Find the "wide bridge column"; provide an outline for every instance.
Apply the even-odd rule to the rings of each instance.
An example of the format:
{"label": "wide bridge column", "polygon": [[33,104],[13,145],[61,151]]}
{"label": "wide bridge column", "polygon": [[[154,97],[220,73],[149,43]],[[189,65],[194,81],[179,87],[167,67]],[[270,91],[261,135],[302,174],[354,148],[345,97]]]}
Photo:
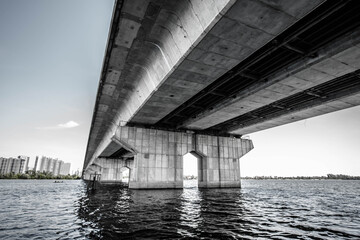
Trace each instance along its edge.
{"label": "wide bridge column", "polygon": [[198,159],[198,187],[204,188],[240,187],[240,168],[239,159],[253,148],[252,140],[232,137],[227,137],[203,135],[192,133],[178,132],[122,126],[117,129],[114,139],[121,145],[130,151],[134,153],[134,160],[130,175],[129,188],[138,189],[179,188],[183,188],[183,156],[189,152],[195,155]]}
{"label": "wide bridge column", "polygon": [[123,172],[129,168],[131,174],[131,170],[133,167],[133,160],[125,158],[114,159],[104,158],[99,157],[95,159],[95,160],[90,166],[84,173],[83,179],[92,181],[95,174],[100,175],[99,179],[95,179],[102,184],[124,184],[123,180]]}

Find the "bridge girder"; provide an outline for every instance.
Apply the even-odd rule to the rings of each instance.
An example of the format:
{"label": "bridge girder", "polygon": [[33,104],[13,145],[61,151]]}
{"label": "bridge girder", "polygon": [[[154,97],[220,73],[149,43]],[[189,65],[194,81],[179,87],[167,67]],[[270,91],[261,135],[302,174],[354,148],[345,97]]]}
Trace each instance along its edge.
{"label": "bridge girder", "polygon": [[133,0],[116,1],[90,133],[84,167],[85,168],[110,145],[114,134],[119,125],[137,126],[180,131],[190,130],[208,134],[228,134],[241,135],[358,105],[360,104],[359,60],[360,56],[360,3],[353,1],[344,1],[306,0],[296,1],[238,0],[189,1]]}

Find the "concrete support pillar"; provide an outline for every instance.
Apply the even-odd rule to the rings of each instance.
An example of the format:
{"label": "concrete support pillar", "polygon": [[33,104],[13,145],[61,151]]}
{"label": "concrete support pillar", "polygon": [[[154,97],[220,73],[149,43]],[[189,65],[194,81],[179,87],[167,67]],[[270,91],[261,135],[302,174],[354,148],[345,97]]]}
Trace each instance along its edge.
{"label": "concrete support pillar", "polygon": [[243,139],[226,137],[199,135],[197,137],[196,149],[195,151],[203,156],[201,169],[203,174],[199,176],[199,187],[204,188],[216,188],[237,187],[241,187],[240,178],[240,158],[253,148],[252,141]]}
{"label": "concrete support pillar", "polygon": [[182,156],[188,152],[191,147],[191,134],[156,130],[151,129],[133,128],[121,127],[119,134],[122,142],[126,137],[128,138],[128,143],[134,148],[137,153],[134,157],[134,171],[130,178],[129,187],[135,189],[158,188],[182,188],[183,186]]}
{"label": "concrete support pillar", "polygon": [[[114,137],[120,143],[134,153],[134,160],[132,164],[129,184],[129,188],[138,189],[173,188],[183,188],[183,156],[190,152],[198,157],[199,187],[206,188],[240,187],[240,172],[239,159],[253,148],[251,140],[245,139],[204,135],[196,135],[192,133],[177,132],[121,126],[117,130]],[[109,177],[115,174],[104,171]]]}
{"label": "concrete support pillar", "polygon": [[130,176],[131,174],[131,169],[133,168],[133,160],[131,159],[115,159],[101,158],[97,158],[91,166],[85,172],[83,178],[85,180],[90,180],[91,182],[93,174],[100,174],[100,181],[98,181],[102,184],[122,184],[122,181],[123,173],[126,169],[130,169]]}

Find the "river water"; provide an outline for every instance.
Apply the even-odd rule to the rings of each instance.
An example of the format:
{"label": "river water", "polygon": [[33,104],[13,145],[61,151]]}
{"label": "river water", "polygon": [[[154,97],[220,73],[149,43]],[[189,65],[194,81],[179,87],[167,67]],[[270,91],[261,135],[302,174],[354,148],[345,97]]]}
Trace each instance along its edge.
{"label": "river water", "polygon": [[179,190],[130,190],[125,188],[107,187],[88,192],[85,185],[81,180],[70,180],[55,184],[53,180],[0,180],[0,239],[360,239],[360,181],[320,180],[242,180],[242,189],[214,189],[202,190],[194,187],[194,182],[186,182],[186,188]]}

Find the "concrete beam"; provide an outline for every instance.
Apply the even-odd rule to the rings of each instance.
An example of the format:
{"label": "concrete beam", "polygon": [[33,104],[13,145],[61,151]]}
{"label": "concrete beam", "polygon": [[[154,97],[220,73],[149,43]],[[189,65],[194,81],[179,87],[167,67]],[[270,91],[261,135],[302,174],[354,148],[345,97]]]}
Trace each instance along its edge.
{"label": "concrete beam", "polygon": [[[282,2],[273,3],[266,1],[251,1],[241,0],[233,3],[227,12],[223,11],[223,15],[211,29],[205,33],[206,35],[191,51],[189,55],[185,56],[181,64],[157,90],[156,94],[153,95],[130,120],[132,122],[148,124],[154,124],[161,119],[188,100],[194,95],[231,69],[253,53],[253,52],[267,43],[280,33],[297,21],[301,17],[319,5],[323,1],[301,1],[290,8],[286,3]],[[160,111],[151,111],[155,103],[158,106]],[[182,86],[172,84],[181,78]],[[201,80],[206,78],[206,82]]]}
{"label": "concrete beam", "polygon": [[327,102],[321,105],[311,106],[297,111],[282,115],[282,116],[271,119],[266,119],[259,123],[232,131],[231,133],[243,135],[279,126],[298,121],[306,119],[345,109],[353,107],[360,105],[360,93],[357,94],[346,96],[342,98]]}
{"label": "concrete beam", "polygon": [[185,122],[182,127],[190,129],[206,129],[241,115],[256,109],[270,104],[297,93],[334,79],[338,77],[357,70],[359,65],[357,60],[360,58],[360,49],[358,45],[360,42],[360,29],[357,30],[325,46],[318,51],[318,57],[304,58],[294,63],[290,66],[275,73],[267,79],[268,81],[259,83],[249,88],[244,92],[237,94],[237,98],[230,98],[212,107],[212,109],[200,113],[196,117]]}

